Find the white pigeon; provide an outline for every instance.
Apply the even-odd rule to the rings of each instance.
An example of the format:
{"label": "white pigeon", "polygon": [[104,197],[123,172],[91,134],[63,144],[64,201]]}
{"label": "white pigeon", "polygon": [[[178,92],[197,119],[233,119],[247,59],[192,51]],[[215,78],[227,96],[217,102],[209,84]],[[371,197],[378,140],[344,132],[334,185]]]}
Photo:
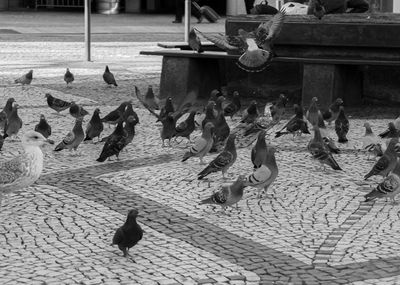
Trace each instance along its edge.
{"label": "white pigeon", "polygon": [[43,167],[43,154],[40,148],[44,143],[49,143],[49,141],[41,134],[35,131],[28,131],[23,136],[21,141],[24,149],[24,152],[18,156],[8,161],[2,162],[0,164],[0,207],[1,205],[2,196],[30,186],[40,177]]}

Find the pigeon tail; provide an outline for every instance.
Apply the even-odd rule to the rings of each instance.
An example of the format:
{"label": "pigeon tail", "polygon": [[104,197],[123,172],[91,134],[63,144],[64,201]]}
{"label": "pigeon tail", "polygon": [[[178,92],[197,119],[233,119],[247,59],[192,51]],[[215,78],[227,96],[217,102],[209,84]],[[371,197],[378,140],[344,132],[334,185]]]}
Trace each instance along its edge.
{"label": "pigeon tail", "polygon": [[348,139],[346,138],[339,138],[338,141],[340,143],[347,143],[348,141]]}
{"label": "pigeon tail", "polygon": [[185,153],[181,161],[184,162],[187,160],[191,157],[192,157],[192,153],[189,151]]}
{"label": "pigeon tail", "polygon": [[214,204],[213,198],[212,197],[208,197],[210,198],[207,198],[203,200],[202,199],[199,203],[199,205],[206,204]]}
{"label": "pigeon tail", "polygon": [[381,192],[376,189],[373,190],[369,193],[364,196],[365,198],[365,202],[373,201],[373,200],[383,197],[385,194]]}
{"label": "pigeon tail", "polygon": [[283,135],[288,134],[288,132],[285,132],[280,131],[276,132],[275,138],[281,137]]}
{"label": "pigeon tail", "polygon": [[86,137],[85,136],[84,141],[92,140],[92,138],[90,138],[87,134]]}
{"label": "pigeon tail", "polygon": [[64,149],[65,147],[65,146],[64,142],[59,143],[55,148],[54,151],[60,151]]}
{"label": "pigeon tail", "polygon": [[237,62],[238,67],[248,72],[260,72],[264,70],[268,65],[268,62],[271,56],[271,53],[265,50],[259,49],[255,49],[257,50],[248,50],[241,56]]}
{"label": "pigeon tail", "polygon": [[107,158],[107,156],[101,156],[97,159],[95,160],[99,162],[104,162]]}
{"label": "pigeon tail", "polygon": [[208,175],[214,171],[212,170],[211,166],[207,166],[205,169],[198,174],[198,180],[200,180],[207,176]]}

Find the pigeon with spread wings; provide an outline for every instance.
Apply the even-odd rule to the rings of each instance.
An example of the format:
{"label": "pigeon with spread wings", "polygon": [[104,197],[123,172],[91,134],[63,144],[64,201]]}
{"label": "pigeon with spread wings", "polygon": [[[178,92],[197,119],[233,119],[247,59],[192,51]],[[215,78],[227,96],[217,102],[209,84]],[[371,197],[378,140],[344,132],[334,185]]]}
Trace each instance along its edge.
{"label": "pigeon with spread wings", "polygon": [[265,69],[273,55],[273,49],[272,51],[273,42],[280,32],[282,27],[285,15],[285,11],[280,11],[272,17],[270,21],[261,23],[256,30],[249,32],[239,29],[237,36],[209,35],[196,30],[200,34],[206,39],[214,43],[218,47],[225,50],[241,53],[241,55],[238,60],[237,65],[242,69],[248,72],[259,72]]}

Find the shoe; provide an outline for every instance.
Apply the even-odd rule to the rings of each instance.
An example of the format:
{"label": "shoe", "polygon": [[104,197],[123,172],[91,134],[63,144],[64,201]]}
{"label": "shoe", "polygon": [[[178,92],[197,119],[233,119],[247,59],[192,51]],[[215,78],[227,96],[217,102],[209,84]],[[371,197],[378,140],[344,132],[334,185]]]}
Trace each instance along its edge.
{"label": "shoe", "polygon": [[175,20],[171,23],[182,23],[182,20]]}

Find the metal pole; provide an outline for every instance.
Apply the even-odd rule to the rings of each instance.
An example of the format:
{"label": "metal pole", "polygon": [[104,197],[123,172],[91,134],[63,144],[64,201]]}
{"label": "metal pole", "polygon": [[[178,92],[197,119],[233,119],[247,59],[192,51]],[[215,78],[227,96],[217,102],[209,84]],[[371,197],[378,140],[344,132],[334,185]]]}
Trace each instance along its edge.
{"label": "metal pole", "polygon": [[91,61],[91,22],[90,18],[91,12],[91,0],[85,0],[84,16],[85,20],[85,55],[86,61]]}
{"label": "metal pole", "polygon": [[185,0],[185,7],[184,24],[184,36],[185,42],[188,42],[189,40],[190,25],[191,13],[191,0]]}

